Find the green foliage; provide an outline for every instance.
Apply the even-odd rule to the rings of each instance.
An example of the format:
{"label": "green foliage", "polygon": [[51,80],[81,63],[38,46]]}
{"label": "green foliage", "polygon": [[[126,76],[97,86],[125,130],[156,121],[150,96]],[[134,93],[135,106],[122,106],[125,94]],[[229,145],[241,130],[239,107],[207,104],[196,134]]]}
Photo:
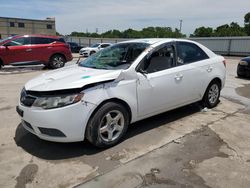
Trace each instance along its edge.
{"label": "green foliage", "polygon": [[220,37],[229,36],[246,36],[247,34],[245,33],[244,28],[240,27],[236,22],[232,22],[229,26],[228,24],[222,25],[216,28],[214,32],[214,36]]}
{"label": "green foliage", "polygon": [[209,37],[213,36],[213,32],[214,32],[213,28],[207,27],[198,27],[200,28],[196,28],[193,35],[190,36],[193,37]]}
{"label": "green foliage", "polygon": [[217,37],[234,36],[246,36],[247,34],[244,27],[241,27],[238,23],[234,22],[233,21],[230,25],[226,24],[219,26],[214,30],[212,29],[214,28],[206,27],[208,28],[202,27],[200,27],[195,30],[194,34],[191,35],[191,37]]}
{"label": "green foliage", "polygon": [[130,28],[124,31],[114,30],[110,30],[106,32],[101,34],[93,33],[89,33],[77,32],[75,31],[70,34],[70,36],[85,37],[93,37],[112,38],[178,38],[185,37],[187,36],[181,33],[180,33],[178,29],[175,29],[174,31],[169,27],[146,27],[148,28],[144,28],[141,30],[140,31],[136,30]]}
{"label": "green foliage", "polygon": [[244,17],[244,23],[246,24],[250,24],[250,12],[248,12]]}
{"label": "green foliage", "polygon": [[244,28],[246,33],[247,33],[248,36],[250,36],[250,12],[248,13],[244,16],[244,20],[245,26]]}
{"label": "green foliage", "polygon": [[235,36],[250,36],[250,13],[249,11],[246,15],[245,13],[244,20],[245,25],[246,26],[242,27],[236,22],[232,22],[229,26],[229,24],[226,24],[219,26],[215,29],[208,27],[202,27],[196,28],[196,30],[194,32],[190,37],[212,37],[212,36],[216,37]]}

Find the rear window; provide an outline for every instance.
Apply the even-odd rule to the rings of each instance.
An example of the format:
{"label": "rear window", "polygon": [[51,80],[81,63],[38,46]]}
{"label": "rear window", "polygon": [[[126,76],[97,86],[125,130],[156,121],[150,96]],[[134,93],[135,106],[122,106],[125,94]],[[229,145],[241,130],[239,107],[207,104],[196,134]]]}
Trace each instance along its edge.
{"label": "rear window", "polygon": [[59,38],[57,41],[61,42],[66,43],[64,39],[65,38]]}
{"label": "rear window", "polygon": [[32,37],[31,40],[31,44],[48,44],[58,41],[58,42],[62,42],[65,43],[64,39],[62,38],[56,39],[58,38],[52,38],[38,37]]}
{"label": "rear window", "polygon": [[178,60],[178,64],[186,64],[195,62],[210,58],[207,55],[200,47],[199,48],[196,44],[188,42],[178,42],[177,44]]}

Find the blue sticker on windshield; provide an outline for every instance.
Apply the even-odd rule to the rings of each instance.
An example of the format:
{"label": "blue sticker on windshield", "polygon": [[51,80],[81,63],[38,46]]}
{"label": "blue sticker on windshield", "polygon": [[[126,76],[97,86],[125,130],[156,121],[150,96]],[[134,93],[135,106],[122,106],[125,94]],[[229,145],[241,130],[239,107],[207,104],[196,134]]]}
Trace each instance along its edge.
{"label": "blue sticker on windshield", "polygon": [[90,78],[90,76],[83,76],[82,79]]}

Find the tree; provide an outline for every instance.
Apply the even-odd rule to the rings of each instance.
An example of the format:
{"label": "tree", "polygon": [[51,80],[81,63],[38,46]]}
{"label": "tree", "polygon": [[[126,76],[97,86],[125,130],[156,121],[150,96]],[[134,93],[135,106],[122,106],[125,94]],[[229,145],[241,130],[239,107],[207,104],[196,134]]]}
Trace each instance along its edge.
{"label": "tree", "polygon": [[248,12],[244,17],[245,28],[244,28],[246,33],[247,33],[248,36],[250,36],[250,12]]}
{"label": "tree", "polygon": [[229,36],[246,36],[246,34],[244,28],[240,27],[237,22],[232,22],[230,25],[226,24],[220,26],[215,29],[214,36],[220,37]]}
{"label": "tree", "polygon": [[200,28],[196,28],[193,35],[191,36],[194,37],[209,37],[213,36],[213,31],[214,33],[213,28],[209,27],[198,27]]}
{"label": "tree", "polygon": [[146,27],[148,28],[144,28],[141,30],[140,31],[136,30],[130,28],[122,32],[118,30],[110,30],[106,32],[101,34],[95,33],[91,33],[77,32],[75,31],[70,34],[70,36],[85,37],[95,37],[114,38],[168,38],[166,37],[176,38],[187,37],[181,33],[180,32],[177,28],[173,32],[172,28],[168,27]]}

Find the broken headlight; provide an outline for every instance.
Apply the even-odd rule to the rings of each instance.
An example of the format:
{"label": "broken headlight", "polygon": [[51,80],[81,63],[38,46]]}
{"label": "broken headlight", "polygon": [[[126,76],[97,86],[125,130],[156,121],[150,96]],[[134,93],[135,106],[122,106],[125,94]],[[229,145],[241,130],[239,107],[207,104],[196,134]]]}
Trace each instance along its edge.
{"label": "broken headlight", "polygon": [[65,95],[59,96],[55,96],[37,97],[32,106],[35,107],[39,107],[45,109],[49,109],[58,108],[70,105],[78,102],[81,101],[82,98],[84,94],[83,93],[79,93],[77,94]]}

